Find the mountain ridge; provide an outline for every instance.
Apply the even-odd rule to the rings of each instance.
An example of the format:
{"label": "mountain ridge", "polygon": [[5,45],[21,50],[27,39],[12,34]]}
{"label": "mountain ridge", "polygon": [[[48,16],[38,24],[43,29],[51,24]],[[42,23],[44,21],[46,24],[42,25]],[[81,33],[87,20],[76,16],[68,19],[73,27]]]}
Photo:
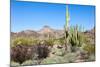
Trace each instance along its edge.
{"label": "mountain ridge", "polygon": [[[64,30],[58,29],[54,29],[46,25],[47,26],[45,26],[38,31],[33,30],[29,30],[28,28],[28,30],[24,30],[19,32],[11,32],[11,37],[30,37],[41,38],[45,39],[44,38],[52,37],[59,38],[63,37],[64,33]],[[94,35],[95,31],[94,32],[95,29],[93,27],[93,29],[85,31],[84,33],[83,31],[84,34],[89,35],[90,33],[91,36]],[[94,38],[94,37],[93,36],[93,38]]]}

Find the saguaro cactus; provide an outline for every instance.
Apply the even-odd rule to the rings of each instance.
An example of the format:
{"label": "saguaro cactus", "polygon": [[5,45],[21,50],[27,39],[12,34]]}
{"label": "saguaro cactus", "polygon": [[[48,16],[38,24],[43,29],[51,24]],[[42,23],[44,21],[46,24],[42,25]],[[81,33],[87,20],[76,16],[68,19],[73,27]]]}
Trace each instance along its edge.
{"label": "saguaro cactus", "polygon": [[66,7],[66,25],[65,23],[66,31],[68,29],[69,25],[70,18],[69,15],[69,9],[67,5]]}
{"label": "saguaro cactus", "polygon": [[66,22],[64,27],[65,33],[65,46],[67,51],[68,38],[69,31],[68,33],[69,26],[69,22],[70,18],[69,19],[69,14],[68,5],[66,8]]}

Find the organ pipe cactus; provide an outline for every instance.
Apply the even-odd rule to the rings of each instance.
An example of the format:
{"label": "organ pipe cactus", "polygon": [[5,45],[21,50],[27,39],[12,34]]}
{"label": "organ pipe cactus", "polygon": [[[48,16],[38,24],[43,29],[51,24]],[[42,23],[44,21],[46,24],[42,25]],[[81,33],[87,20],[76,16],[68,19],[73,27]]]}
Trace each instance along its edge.
{"label": "organ pipe cactus", "polygon": [[78,31],[79,29],[77,24],[76,27],[71,27],[70,31],[70,35],[68,36],[70,36],[69,41],[70,42],[72,46],[81,46],[83,43],[83,38],[84,40],[82,33]]}

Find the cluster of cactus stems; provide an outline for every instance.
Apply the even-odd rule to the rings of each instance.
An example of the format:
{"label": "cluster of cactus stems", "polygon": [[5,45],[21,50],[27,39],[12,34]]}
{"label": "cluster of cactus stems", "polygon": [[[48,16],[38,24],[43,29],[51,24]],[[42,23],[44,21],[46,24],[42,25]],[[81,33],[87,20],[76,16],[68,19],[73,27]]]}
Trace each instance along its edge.
{"label": "cluster of cactus stems", "polygon": [[78,31],[80,31],[80,29],[78,25],[75,26],[77,27],[70,27],[70,30],[69,27],[69,20],[70,22],[69,12],[68,5],[66,8],[66,22],[64,27],[65,35],[65,46],[67,51],[67,46],[68,46],[70,42],[71,46],[78,46],[82,45],[83,39],[82,34]]}
{"label": "cluster of cactus stems", "polygon": [[83,38],[82,34],[77,30],[79,29],[77,25],[76,27],[71,27],[70,32],[70,36],[69,34],[70,38],[69,40],[72,46],[79,46],[79,48],[82,44],[83,42]]}

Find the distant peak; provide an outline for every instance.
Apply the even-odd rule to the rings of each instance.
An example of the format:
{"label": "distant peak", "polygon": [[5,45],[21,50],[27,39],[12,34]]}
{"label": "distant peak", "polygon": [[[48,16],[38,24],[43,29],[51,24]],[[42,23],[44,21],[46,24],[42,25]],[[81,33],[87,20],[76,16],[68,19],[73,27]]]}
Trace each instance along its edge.
{"label": "distant peak", "polygon": [[48,33],[53,32],[53,30],[50,26],[46,25],[45,26],[44,25],[42,29],[40,29],[39,33]]}
{"label": "distant peak", "polygon": [[42,28],[50,28],[50,26],[46,25]]}

